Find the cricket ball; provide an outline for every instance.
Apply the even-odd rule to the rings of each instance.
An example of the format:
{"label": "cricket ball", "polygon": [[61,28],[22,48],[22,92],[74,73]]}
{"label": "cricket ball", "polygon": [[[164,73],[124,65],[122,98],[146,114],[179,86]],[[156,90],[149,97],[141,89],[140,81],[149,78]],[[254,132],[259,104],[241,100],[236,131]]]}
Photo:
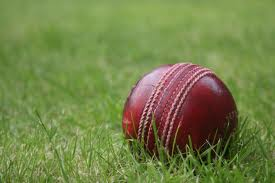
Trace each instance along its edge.
{"label": "cricket ball", "polygon": [[170,154],[175,144],[180,151],[184,152],[191,137],[192,148],[199,149],[210,143],[211,144],[217,142],[218,139],[226,140],[234,131],[237,125],[237,110],[235,102],[229,90],[221,80],[209,69],[190,63],[176,63],[178,64],[160,66],[142,77],[133,88],[128,97],[124,107],[122,125],[124,133],[127,139],[136,139],[143,143],[144,147],[151,153],[156,153],[157,149],[156,140],[158,140]]}

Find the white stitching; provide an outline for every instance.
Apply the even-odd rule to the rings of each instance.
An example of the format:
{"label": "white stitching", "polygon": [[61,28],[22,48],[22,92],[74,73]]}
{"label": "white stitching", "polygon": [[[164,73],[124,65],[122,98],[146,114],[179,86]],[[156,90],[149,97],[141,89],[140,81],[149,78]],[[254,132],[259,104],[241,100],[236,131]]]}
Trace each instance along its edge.
{"label": "white stitching", "polygon": [[177,88],[176,88],[171,96],[172,98],[170,99],[174,99],[169,112],[168,111],[168,115],[163,115],[165,113],[161,114],[164,116],[162,116],[161,121],[163,121],[163,118],[166,116],[166,120],[164,122],[164,128],[162,133],[162,137],[161,138],[163,141],[164,143],[166,133],[167,131],[167,129],[169,125],[169,121],[171,113],[173,112],[174,106],[178,100],[175,100],[174,93],[177,92],[182,83],[186,78],[188,75],[189,77],[191,72],[191,78],[188,79],[184,84],[179,92],[179,93],[183,91],[180,91],[184,89],[188,86],[186,86],[190,81],[188,80],[191,80],[194,75],[195,74],[201,71],[202,69],[202,68],[196,65],[196,67],[195,67],[191,70],[187,72],[185,76],[180,80],[177,86]]}
{"label": "white stitching", "polygon": [[164,81],[160,83],[159,88],[156,89],[156,92],[154,97],[152,101],[151,100],[151,104],[148,111],[147,110],[147,115],[145,121],[144,121],[142,138],[144,138],[144,134],[146,133],[146,129],[148,129],[148,127],[147,127],[149,122],[151,121],[149,120],[151,115],[152,115],[152,111],[155,111],[154,106],[155,108],[155,104],[157,99],[161,93],[161,90],[164,88],[165,84],[170,76],[174,76],[172,75],[177,71],[175,70],[180,70],[186,67],[189,64],[179,64],[181,65],[169,73],[166,78],[162,78],[164,79]]}
{"label": "white stitching", "polygon": [[[177,73],[179,76],[184,72],[186,68],[193,66],[195,66],[194,64],[186,63],[186,65],[180,69],[182,70]],[[146,143],[148,146],[150,135],[152,132],[152,123],[150,123],[150,124],[147,136],[147,143]],[[154,110],[154,114],[155,113],[157,108],[162,100],[164,96],[165,90],[162,93],[162,95],[157,104]],[[167,105],[165,105],[161,118],[160,123],[163,119],[163,114],[166,113]],[[175,78],[177,77],[175,75],[174,78],[172,80],[171,79],[169,84],[166,88],[166,89],[168,88],[170,84],[174,83],[173,81],[179,77]],[[178,89],[179,85],[177,85],[177,88],[173,93],[168,100],[168,102],[172,100],[172,97],[177,89]]]}
{"label": "white stitching", "polygon": [[146,103],[145,107],[143,111],[142,116],[139,123],[138,135],[138,139],[141,140],[142,132],[144,126],[144,122],[146,115],[147,114],[149,109],[151,105],[151,102],[153,99],[158,87],[160,86],[163,81],[163,79],[164,79],[169,76],[171,72],[172,72],[181,66],[180,64],[176,64],[172,66],[162,77],[159,81],[158,83],[152,92],[151,96],[150,96],[148,101]]}
{"label": "white stitching", "polygon": [[198,80],[205,76],[205,75],[213,73],[208,69],[202,69],[200,72],[203,72],[198,75],[197,75],[199,72],[195,74],[193,75],[192,80],[190,77],[190,81],[193,80],[186,89],[187,90],[182,90],[178,95],[175,100],[175,101],[179,100],[180,96],[182,95],[180,102],[178,104],[170,124],[170,126],[166,140],[165,146],[167,149],[170,141],[170,139],[171,135],[176,116],[177,116],[180,108],[184,102],[186,98],[187,94],[188,95],[192,88]]}

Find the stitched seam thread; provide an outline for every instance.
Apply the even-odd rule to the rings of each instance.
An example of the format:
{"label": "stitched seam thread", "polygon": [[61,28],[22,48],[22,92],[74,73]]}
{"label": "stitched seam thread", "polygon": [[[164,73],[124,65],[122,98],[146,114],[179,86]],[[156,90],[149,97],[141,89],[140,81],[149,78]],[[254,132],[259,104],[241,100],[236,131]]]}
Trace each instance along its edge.
{"label": "stitched seam thread", "polygon": [[[186,90],[182,90],[178,95],[176,99],[175,99],[176,101],[179,100],[179,99],[182,94],[180,101],[177,106],[175,104],[176,108],[175,113],[174,112],[173,117],[170,123],[169,128],[168,134],[166,140],[165,146],[167,149],[170,141],[170,140],[173,128],[174,123],[179,111],[187,96],[191,90],[192,88],[196,83],[198,81],[203,77],[208,74],[213,73],[210,70],[206,69],[202,69],[201,71],[193,75],[194,76],[191,83],[188,85],[187,86]],[[172,114],[173,113],[169,114],[172,115]]]}
{"label": "stitched seam thread", "polygon": [[147,138],[148,136],[145,137],[144,135],[145,135],[147,128],[148,130],[148,125],[150,121],[151,121],[150,125],[152,122],[152,120],[150,120],[150,116],[154,113],[151,113],[155,111],[154,107],[156,106],[155,103],[157,102],[157,98],[162,94],[164,93],[161,93],[162,90],[165,86],[166,82],[167,82],[169,77],[173,76],[173,75],[176,71],[177,70],[181,70],[188,66],[188,64],[181,64],[180,66],[182,67],[179,67],[171,72],[170,73],[165,79],[159,86],[160,87],[156,89],[156,92],[154,97],[152,101],[151,100],[151,104],[148,111],[147,112],[146,118],[144,122],[143,129],[143,134],[142,138]]}
{"label": "stitched seam thread", "polygon": [[[148,145],[149,140],[150,136],[150,135],[152,132],[152,123],[151,121],[148,131],[146,138],[147,136],[147,140],[146,144]],[[165,91],[165,88],[161,94],[160,92],[161,97],[158,101],[158,103],[153,107],[156,107],[152,110],[154,110],[153,113],[155,113],[158,105],[159,105],[164,95]],[[187,63],[180,69],[182,70],[177,73],[181,73],[179,75],[188,67],[193,65],[194,64]],[[168,82],[170,83],[174,80],[173,79]],[[166,90],[169,86],[169,83],[166,88]],[[150,117],[150,113],[149,112],[148,118]],[[158,91],[161,92],[161,91],[162,90]],[[170,75],[171,76],[173,73]],[[164,88],[164,85],[163,86]]]}
{"label": "stitched seam thread", "polygon": [[147,114],[151,104],[151,102],[153,99],[156,92],[156,90],[166,77],[170,75],[171,71],[172,72],[181,66],[181,64],[176,64],[172,66],[163,76],[158,82],[157,86],[156,86],[152,92],[151,97],[150,95],[148,102],[147,100],[146,105],[143,111],[142,116],[139,123],[138,135],[138,139],[141,140],[143,127],[144,127],[144,122],[146,115]]}
{"label": "stitched seam thread", "polygon": [[[175,100],[175,96],[174,95],[178,90],[182,83],[186,78],[188,75],[189,77],[191,72],[191,78],[188,79],[188,81],[184,83],[184,85],[181,90],[183,90],[190,81],[189,80],[191,80],[195,73],[199,72],[203,69],[201,67],[197,66],[191,70],[186,73],[186,74],[179,82],[176,89],[175,89],[173,93],[169,99],[166,106],[164,110],[164,113],[162,113],[161,120],[162,122],[164,119],[166,115],[166,120],[164,122],[164,127],[161,138],[163,141],[163,143],[165,139],[165,135],[169,124],[169,116],[170,116],[173,109],[173,106],[177,100]],[[169,103],[173,101],[172,105],[171,106],[170,110],[168,109]]]}

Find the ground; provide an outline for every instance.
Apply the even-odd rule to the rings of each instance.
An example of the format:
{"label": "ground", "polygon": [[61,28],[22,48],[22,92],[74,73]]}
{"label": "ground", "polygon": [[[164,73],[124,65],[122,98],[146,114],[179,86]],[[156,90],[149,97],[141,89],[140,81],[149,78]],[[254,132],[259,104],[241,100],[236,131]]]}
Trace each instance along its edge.
{"label": "ground", "polygon": [[[275,146],[274,142],[275,116],[275,10],[275,4],[273,0],[227,1],[156,1],[95,1],[51,0],[45,1],[25,0],[1,0],[0,5],[0,159],[0,182],[176,182],[275,182]],[[218,156],[214,160],[200,161],[198,157],[191,153],[185,156],[171,157],[168,162],[155,159],[147,156],[140,160],[134,157],[123,137],[121,126],[122,111],[125,100],[131,88],[141,76],[159,65],[186,61],[195,63],[212,69],[226,84],[231,91],[236,101],[240,117],[238,131],[227,156]]]}

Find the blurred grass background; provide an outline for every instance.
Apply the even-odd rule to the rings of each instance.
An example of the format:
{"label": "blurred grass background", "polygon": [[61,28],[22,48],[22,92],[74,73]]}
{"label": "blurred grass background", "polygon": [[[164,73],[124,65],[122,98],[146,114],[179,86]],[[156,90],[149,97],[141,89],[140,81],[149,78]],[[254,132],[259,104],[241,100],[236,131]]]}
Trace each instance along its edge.
{"label": "blurred grass background", "polygon": [[[190,61],[211,68],[227,85],[235,98],[241,116],[246,116],[259,128],[265,126],[274,132],[275,102],[275,42],[275,2],[271,0],[257,1],[204,1],[200,0],[190,1],[94,1],[82,0],[78,1],[66,0],[55,1],[13,0],[0,0],[0,145],[0,172],[3,179],[29,180],[30,174],[20,174],[18,166],[28,158],[27,152],[31,151],[35,160],[32,165],[33,169],[45,167],[36,174],[47,177],[52,174],[54,180],[61,175],[53,160],[47,159],[45,147],[48,143],[37,128],[37,117],[34,111],[38,111],[48,127],[57,131],[62,141],[90,135],[95,138],[92,132],[101,129],[106,134],[116,139],[118,144],[122,142],[121,117],[124,102],[132,86],[145,73],[162,64]],[[6,170],[11,159],[19,165]],[[37,162],[44,156],[43,166]],[[29,145],[29,149],[23,149]],[[57,145],[63,144],[58,141]]]}

